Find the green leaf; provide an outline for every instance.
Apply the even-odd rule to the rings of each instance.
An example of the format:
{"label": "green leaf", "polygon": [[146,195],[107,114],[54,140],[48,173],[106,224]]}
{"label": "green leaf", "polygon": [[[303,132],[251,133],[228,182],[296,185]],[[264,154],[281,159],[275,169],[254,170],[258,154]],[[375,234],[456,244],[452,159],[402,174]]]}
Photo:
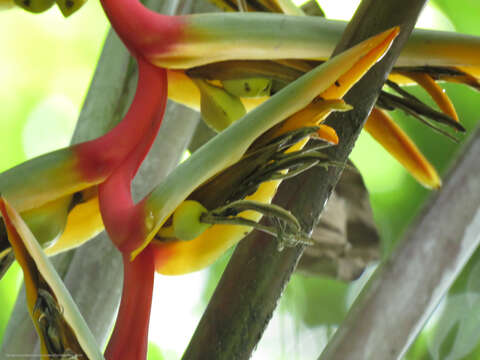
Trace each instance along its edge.
{"label": "green leaf", "polygon": [[475,0],[432,0],[433,5],[439,8],[451,21],[459,32],[480,35],[480,25],[478,19],[480,12],[480,2]]}

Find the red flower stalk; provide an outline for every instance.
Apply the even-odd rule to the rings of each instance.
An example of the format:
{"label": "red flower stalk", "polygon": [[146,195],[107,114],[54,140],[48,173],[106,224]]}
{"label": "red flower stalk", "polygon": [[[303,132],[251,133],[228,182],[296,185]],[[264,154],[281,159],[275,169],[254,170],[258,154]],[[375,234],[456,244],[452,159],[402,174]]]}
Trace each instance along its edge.
{"label": "red flower stalk", "polygon": [[[149,34],[159,34],[165,38],[161,45],[166,49],[178,38],[178,28],[171,17],[156,14],[146,9],[136,0],[117,1],[113,0],[103,0],[102,4],[115,30],[137,61],[139,69],[138,87],[134,100],[125,118],[119,126],[117,132],[107,135],[92,145],[91,150],[94,155],[99,146],[104,147],[106,143],[115,146],[114,154],[126,155],[121,163],[98,189],[100,208],[105,227],[111,239],[122,253],[124,266],[124,280],[122,298],[114,331],[105,354],[106,359],[145,359],[147,352],[148,331],[154,276],[154,262],[152,248],[148,247],[132,262],[129,253],[142,244],[145,234],[135,228],[141,218],[133,202],[131,191],[131,183],[141,163],[151,147],[160,126],[167,102],[167,79],[165,70],[154,66],[144,59],[143,54],[148,47],[151,39]],[[162,51],[157,47],[154,51]]]}
{"label": "red flower stalk", "polygon": [[145,56],[150,53],[161,53],[166,52],[179,41],[183,33],[183,23],[180,17],[174,17],[156,13],[148,9],[137,0],[101,0],[102,5],[107,16],[112,26],[134,57]]}
{"label": "red flower stalk", "polygon": [[132,263],[127,253],[123,253],[124,269],[124,280],[122,298],[115,328],[105,353],[106,360],[121,359],[129,359],[134,360],[146,358],[148,341],[148,329],[152,296],[154,273],[153,251],[148,246]]}
{"label": "red flower stalk", "polygon": [[[132,107],[129,112],[141,122],[145,119],[151,119],[150,123],[143,131],[143,135],[135,148],[105,181],[98,188],[100,208],[105,227],[111,239],[122,252],[124,267],[124,283],[119,313],[114,331],[105,355],[106,359],[145,359],[147,351],[148,330],[153,286],[154,272],[153,254],[150,248],[145,249],[134,262],[130,260],[130,252],[142,242],[144,235],[139,232],[128,231],[136,223],[135,208],[131,193],[131,182],[144,158],[148,152],[160,126],[167,100],[167,86],[165,70],[157,68],[146,62],[142,58],[137,58],[139,69],[139,83],[136,95],[144,103],[148,103],[151,112],[145,114],[142,107],[138,109]],[[126,234],[136,233],[135,238],[126,238]],[[125,138],[130,137],[130,132],[124,132]]]}
{"label": "red flower stalk", "polygon": [[[139,232],[131,231],[130,227],[135,223],[135,209],[131,194],[131,182],[144,158],[148,152],[161,124],[167,101],[167,82],[165,70],[154,66],[148,63],[141,58],[137,58],[139,69],[139,76],[137,92],[133,103],[125,118],[119,126],[126,124],[119,132],[123,136],[120,140],[112,136],[112,140],[119,140],[122,152],[128,148],[130,141],[138,139],[123,161],[103,183],[99,185],[99,198],[100,208],[105,227],[115,245],[123,252],[127,252],[139,246],[145,237]],[[134,238],[127,238],[128,234],[136,234]],[[112,142],[112,147],[116,148],[118,143]]]}

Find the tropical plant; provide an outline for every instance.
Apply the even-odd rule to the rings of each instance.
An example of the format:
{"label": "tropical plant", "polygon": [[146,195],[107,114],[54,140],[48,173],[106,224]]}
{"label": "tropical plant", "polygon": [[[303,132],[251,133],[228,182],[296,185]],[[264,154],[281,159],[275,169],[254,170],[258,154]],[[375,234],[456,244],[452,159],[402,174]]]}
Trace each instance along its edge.
{"label": "tropical plant", "polygon": [[[260,230],[239,247],[184,357],[193,359],[207,353],[218,358],[248,357],[258,340],[275,301],[306,246],[319,247],[320,257],[339,251],[327,241],[310,235],[313,225],[343,169],[354,169],[344,163],[367,115],[378,98],[366,124],[366,130],[390,152],[423,185],[437,189],[442,183],[434,168],[385,110],[402,109],[450,139],[457,140],[444,126],[465,132],[450,100],[435,81],[457,82],[477,89],[479,38],[418,30],[407,40],[424,1],[416,1],[401,11],[389,2],[374,8],[375,1],[364,1],[341,41],[340,35],[346,25],[308,16],[288,1],[213,1],[220,8],[243,13],[167,16],[148,10],[137,0],[112,1],[100,1],[112,26],[133,59],[123,63],[124,70],[138,68],[138,82],[133,99],[124,116],[112,111],[120,122],[105,134],[32,159],[0,175],[3,223],[0,264],[4,273],[15,257],[24,271],[28,307],[41,340],[41,353],[46,356],[102,358],[98,346],[92,345],[92,337],[105,338],[105,333],[92,335],[70,299],[39,245],[50,255],[81,245],[105,227],[112,242],[123,256],[123,293],[116,324],[104,356],[109,359],[142,359],[146,357],[154,269],[163,274],[180,274],[195,271],[210,264],[254,229]],[[177,167],[142,200],[134,203],[130,185],[162,124],[167,96],[201,111],[204,121],[219,133]],[[400,86],[414,82],[423,87],[438,106],[428,105]],[[43,11],[55,2],[31,2],[18,4],[33,12]],[[57,3],[67,17],[84,2]],[[227,299],[235,299],[226,307],[221,326],[214,314]],[[282,180],[296,177],[279,192],[280,203],[270,204]],[[344,112],[346,119],[322,122],[333,111]],[[396,351],[400,355],[414,334],[412,328]],[[300,266],[311,271],[322,261],[314,258]],[[343,335],[339,331],[324,356],[337,353],[335,341]],[[365,12],[373,9],[383,15],[381,25]],[[474,248],[472,237],[466,237],[469,251],[458,253],[469,255]],[[401,246],[393,256],[392,265],[401,260]],[[126,105],[121,92],[113,88],[120,105]],[[388,74],[390,91],[380,91]],[[265,246],[265,234],[278,240]],[[459,270],[468,257],[464,256],[456,264]],[[326,61],[338,40],[334,58]],[[382,57],[374,72],[366,71]],[[258,264],[247,272],[245,262]],[[358,85],[342,100],[347,91],[358,81]],[[233,330],[249,333],[239,338]],[[253,321],[244,321],[251,318],[251,312],[259,313]],[[263,279],[250,286],[251,278]],[[234,295],[240,291],[249,301]],[[445,271],[446,264],[440,264],[440,273]],[[231,282],[238,286],[232,293]]]}

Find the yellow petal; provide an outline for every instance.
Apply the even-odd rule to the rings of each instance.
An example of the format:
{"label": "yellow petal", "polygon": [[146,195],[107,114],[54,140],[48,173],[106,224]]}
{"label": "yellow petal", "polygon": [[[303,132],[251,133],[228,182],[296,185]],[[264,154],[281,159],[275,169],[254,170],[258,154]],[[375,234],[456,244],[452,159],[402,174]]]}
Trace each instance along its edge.
{"label": "yellow petal", "polygon": [[168,84],[168,97],[172,100],[176,102],[180,103],[191,108],[195,110],[200,111],[200,92],[198,88],[192,80],[186,75],[184,71],[180,70],[167,70]]}
{"label": "yellow petal", "polygon": [[[191,78],[187,76],[183,70],[175,70],[167,69],[168,83],[168,95],[169,99],[186,106],[196,111],[200,111],[200,97],[201,99],[200,91]],[[242,98],[241,100],[247,111],[249,111],[267,100],[270,97],[259,97],[257,98]]]}
{"label": "yellow petal", "polygon": [[72,209],[68,215],[66,227],[63,233],[53,246],[50,247],[45,250],[46,255],[54,255],[61,252],[66,251],[79,246],[91,239],[103,230],[104,227],[99,208],[98,197],[96,196],[83,203],[78,204]]}
{"label": "yellow petal", "polygon": [[331,144],[337,145],[339,141],[339,139],[335,129],[329,126],[324,124],[320,124],[319,126],[319,130],[317,132],[317,136],[321,139]]}
{"label": "yellow petal", "polygon": [[288,118],[282,125],[279,130],[276,131],[273,136],[278,136],[281,134],[289,132],[299,128],[311,125],[311,126],[315,126],[322,122],[333,111],[347,111],[353,108],[341,99],[335,99],[325,100],[321,98],[317,98],[306,107]]}
{"label": "yellow petal", "polygon": [[327,99],[337,99],[342,98],[351,87],[369,70],[373,63],[375,63],[381,59],[391,45],[393,41],[399,33],[399,28],[395,27],[365,41],[365,46],[374,45],[374,47],[368,53],[363,56],[361,56],[354,66],[337,79],[337,81],[328,89],[321,94],[322,98]]}
{"label": "yellow petal", "polygon": [[480,78],[480,66],[456,66],[456,68],[463,72],[470,75],[475,78],[478,79]]}
{"label": "yellow petal", "polygon": [[[155,254],[155,267],[157,272],[167,275],[179,275],[199,270],[211,264],[228,249],[237,243],[253,230],[249,226],[225,225],[213,225],[198,237],[190,241],[184,241],[162,242],[156,240],[152,241]],[[245,199],[268,203],[272,200],[280,181],[269,181],[261,184],[256,192]],[[262,217],[259,213],[252,211],[246,211],[239,214],[242,217],[254,221],[259,221]]]}
{"label": "yellow petal", "polygon": [[432,98],[438,106],[444,113],[452,118],[458,122],[459,120],[453,104],[442,88],[438,85],[432,77],[427,74],[418,72],[409,72],[404,75],[412,79],[427,91]]}
{"label": "yellow petal", "polygon": [[403,73],[397,72],[394,68],[390,74],[389,73],[388,79],[398,84],[399,85],[414,85],[416,82],[410,78],[405,75],[401,74]]}
{"label": "yellow petal", "polygon": [[374,108],[371,113],[365,125],[365,130],[405,167],[410,174],[425,187],[437,189],[441,186],[441,179],[434,168],[423,155],[413,142],[393,120],[390,116],[380,109]]}
{"label": "yellow petal", "polygon": [[464,84],[470,86],[478,91],[480,90],[480,81],[479,83],[480,75],[480,67],[454,67],[458,70],[461,71],[465,74],[463,75],[450,76],[444,75],[439,79],[449,82],[452,82]]}

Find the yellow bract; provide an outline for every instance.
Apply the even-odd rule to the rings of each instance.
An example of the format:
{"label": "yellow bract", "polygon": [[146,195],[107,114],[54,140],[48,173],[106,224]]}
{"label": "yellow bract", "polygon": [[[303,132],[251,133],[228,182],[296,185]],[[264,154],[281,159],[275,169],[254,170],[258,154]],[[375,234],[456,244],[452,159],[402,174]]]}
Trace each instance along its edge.
{"label": "yellow bract", "polygon": [[425,158],[421,153],[416,146],[397,124],[393,120],[390,116],[380,109],[374,108],[365,125],[365,130],[371,134],[374,138],[412,174],[420,183],[429,188],[438,189],[441,185],[441,180],[435,169]]}
{"label": "yellow bract", "polygon": [[68,215],[67,221],[64,232],[56,242],[45,250],[48,255],[52,255],[75,248],[92,238],[102,231],[104,227],[99,208],[98,197],[94,197],[85,202],[78,204],[72,209]]}

